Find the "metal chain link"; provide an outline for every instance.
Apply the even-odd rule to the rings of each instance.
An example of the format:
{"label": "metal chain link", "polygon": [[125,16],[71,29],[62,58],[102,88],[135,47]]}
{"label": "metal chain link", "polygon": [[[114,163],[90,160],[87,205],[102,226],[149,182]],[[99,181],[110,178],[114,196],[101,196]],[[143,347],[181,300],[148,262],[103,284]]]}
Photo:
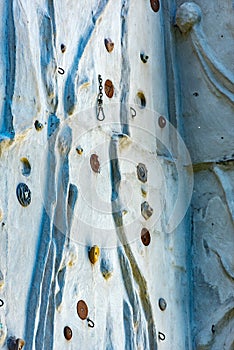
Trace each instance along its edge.
{"label": "metal chain link", "polygon": [[103,88],[102,84],[103,80],[100,74],[98,75],[99,87],[99,92],[97,100],[97,118],[99,121],[103,121],[105,118],[105,116],[103,108]]}

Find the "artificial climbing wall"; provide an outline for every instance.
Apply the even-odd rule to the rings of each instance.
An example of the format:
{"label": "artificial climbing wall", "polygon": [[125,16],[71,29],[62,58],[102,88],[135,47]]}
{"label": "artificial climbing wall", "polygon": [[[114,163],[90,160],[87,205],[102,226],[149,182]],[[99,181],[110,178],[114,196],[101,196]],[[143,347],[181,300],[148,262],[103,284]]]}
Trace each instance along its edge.
{"label": "artificial climbing wall", "polygon": [[[2,19],[0,26],[2,55],[0,59],[1,143],[1,180],[0,214],[1,226],[0,264],[1,279],[0,294],[0,343],[2,349],[129,349],[187,349],[190,342],[185,224],[178,227],[189,204],[177,203],[177,190],[183,198],[177,179],[183,184],[182,164],[177,164],[175,154],[183,147],[183,166],[189,166],[190,162],[184,144],[169,122],[164,36],[164,16],[159,1],[85,1],[1,1],[0,10]],[[173,211],[175,202],[178,208]]]}
{"label": "artificial climbing wall", "polygon": [[[217,6],[208,2],[180,6],[183,2],[142,0],[58,1],[29,1],[11,0],[0,3],[1,18],[0,97],[0,158],[1,176],[0,217],[1,223],[0,268],[0,342],[2,349],[121,349],[210,349],[232,348],[233,280],[232,248],[233,244],[232,157],[231,145],[233,133],[231,118],[233,99],[233,79],[230,66],[231,14],[233,10],[231,1]],[[192,193],[193,178],[192,163],[195,173],[195,190],[191,210],[192,226],[188,209]],[[215,16],[221,16],[220,33],[212,29]],[[182,130],[189,152],[181,138]]]}

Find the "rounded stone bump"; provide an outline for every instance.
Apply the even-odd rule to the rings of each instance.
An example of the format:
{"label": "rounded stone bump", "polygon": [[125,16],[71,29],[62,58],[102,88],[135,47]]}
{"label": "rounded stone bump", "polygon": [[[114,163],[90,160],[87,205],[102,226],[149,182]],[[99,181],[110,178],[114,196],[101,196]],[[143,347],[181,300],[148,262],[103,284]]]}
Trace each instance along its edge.
{"label": "rounded stone bump", "polygon": [[100,254],[100,250],[98,246],[96,245],[95,245],[90,249],[89,254],[89,258],[91,263],[94,264],[98,261]]}
{"label": "rounded stone bump", "polygon": [[176,24],[179,28],[182,33],[186,33],[190,30],[191,30],[194,25],[200,22],[201,18],[201,11],[200,7],[196,4],[192,2],[184,2],[178,9],[176,15]]}

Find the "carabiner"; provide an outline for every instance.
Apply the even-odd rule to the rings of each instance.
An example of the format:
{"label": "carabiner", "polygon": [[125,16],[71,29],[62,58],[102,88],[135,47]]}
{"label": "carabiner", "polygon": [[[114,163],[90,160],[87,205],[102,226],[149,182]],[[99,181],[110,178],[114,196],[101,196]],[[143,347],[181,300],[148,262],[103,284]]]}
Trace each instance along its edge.
{"label": "carabiner", "polygon": [[[97,118],[99,121],[103,121],[105,118],[105,116],[104,111],[102,106],[98,106],[98,109]],[[103,115],[102,116],[102,117],[99,116]]]}

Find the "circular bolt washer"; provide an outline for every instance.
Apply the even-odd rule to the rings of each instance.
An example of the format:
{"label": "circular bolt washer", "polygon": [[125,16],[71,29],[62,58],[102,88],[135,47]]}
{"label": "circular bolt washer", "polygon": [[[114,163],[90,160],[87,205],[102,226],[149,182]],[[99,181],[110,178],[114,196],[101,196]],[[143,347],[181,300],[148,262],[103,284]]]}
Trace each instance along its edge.
{"label": "circular bolt washer", "polygon": [[66,326],[64,328],[64,335],[65,339],[69,341],[70,339],[71,341],[72,335],[72,329],[70,327]]}
{"label": "circular bolt washer", "polygon": [[160,298],[158,302],[159,307],[161,311],[165,311],[165,310],[167,306],[166,300],[164,298]]}
{"label": "circular bolt washer", "polygon": [[114,47],[114,44],[110,38],[106,38],[104,41],[106,49],[109,53],[113,51]]}
{"label": "circular bolt washer", "polygon": [[137,175],[139,180],[144,183],[147,181],[147,171],[146,167],[143,163],[139,163],[137,167]]}
{"label": "circular bolt washer", "polygon": [[19,183],[16,190],[17,197],[19,202],[23,207],[27,207],[31,202],[31,192],[27,185],[24,183]]}
{"label": "circular bolt washer", "polygon": [[166,125],[166,119],[162,116],[161,115],[158,119],[158,124],[160,128],[164,128]]}
{"label": "circular bolt washer", "polygon": [[104,87],[106,96],[110,98],[112,98],[114,93],[114,88],[113,84],[111,80],[106,80],[105,83]]}
{"label": "circular bolt washer", "polygon": [[99,173],[100,168],[100,164],[98,158],[99,157],[95,154],[92,154],[90,158],[90,164],[92,169],[95,173]]}
{"label": "circular bolt washer", "polygon": [[151,237],[149,231],[145,228],[143,228],[141,232],[141,237],[142,243],[146,246],[148,246],[149,245],[151,241]]}
{"label": "circular bolt washer", "polygon": [[83,320],[85,320],[87,318],[88,314],[88,308],[86,303],[83,300],[79,300],[81,301],[78,301],[77,306],[77,312],[79,317]]}
{"label": "circular bolt washer", "polygon": [[150,0],[152,10],[155,12],[158,12],[160,8],[160,4],[159,0]]}

